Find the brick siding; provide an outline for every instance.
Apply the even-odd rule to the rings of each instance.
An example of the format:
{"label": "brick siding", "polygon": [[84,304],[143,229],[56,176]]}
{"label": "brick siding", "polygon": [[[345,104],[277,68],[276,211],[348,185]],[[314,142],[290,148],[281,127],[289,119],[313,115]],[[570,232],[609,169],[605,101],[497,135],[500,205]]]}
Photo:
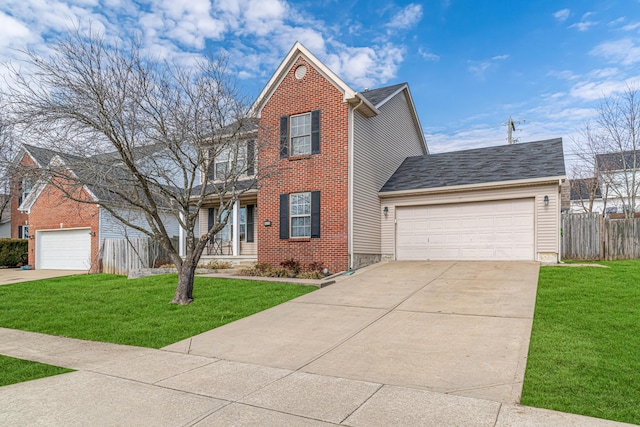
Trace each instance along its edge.
{"label": "brick siding", "polygon": [[[273,173],[261,182],[258,198],[258,261],[270,263],[277,266],[283,260],[293,258],[307,264],[311,262],[322,262],[332,273],[348,269],[348,104],[344,102],[342,93],[300,56],[261,111],[259,139],[266,143],[259,153],[258,163],[264,168],[270,169]],[[320,238],[304,239],[279,239],[279,194],[321,191]],[[320,109],[320,154],[279,159],[279,117],[309,112]],[[296,68],[304,64],[307,68],[306,75],[299,81],[294,75]],[[266,219],[272,222],[271,227],[263,226]]]}
{"label": "brick siding", "polygon": [[[98,251],[99,231],[99,210],[96,204],[88,203],[81,203],[70,200],[58,189],[51,185],[47,185],[32,207],[29,216],[29,234],[35,237],[38,230],[64,229],[90,227],[95,235],[91,237],[91,251],[92,271],[95,272],[97,267],[96,260]],[[35,268],[39,268],[36,264],[35,238],[29,240],[29,263]],[[79,189],[73,196],[87,200],[91,200],[89,194],[83,189]]]}

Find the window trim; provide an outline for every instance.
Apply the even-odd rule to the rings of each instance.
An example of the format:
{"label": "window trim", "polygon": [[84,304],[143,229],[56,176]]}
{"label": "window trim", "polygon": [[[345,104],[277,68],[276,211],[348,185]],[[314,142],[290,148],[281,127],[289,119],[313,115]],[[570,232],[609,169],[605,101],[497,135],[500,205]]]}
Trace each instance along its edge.
{"label": "window trim", "polygon": [[[302,114],[291,115],[289,118],[289,153],[291,153],[291,157],[303,156],[312,154],[312,143],[311,139],[312,131],[312,112],[300,113]],[[308,117],[308,132],[306,132],[307,123],[305,123],[301,126],[296,124],[296,128],[305,127],[305,133],[299,134],[294,135],[293,128],[294,130],[294,119],[302,118],[304,117]],[[306,150],[303,152],[297,152],[294,149],[294,140],[300,140],[305,139],[304,147],[306,148],[308,146],[308,151]]]}
{"label": "window trim", "polygon": [[[311,198],[311,192],[301,192],[297,193],[289,193],[289,234],[290,238],[295,239],[301,238],[303,239],[307,239],[311,237],[311,210],[312,212],[311,205],[312,203]],[[308,195],[308,213],[302,214],[293,214],[292,209],[294,205],[293,198],[297,196],[301,196],[303,195]],[[307,226],[304,226],[305,231],[304,235],[293,236],[294,222],[294,218],[309,218],[308,233],[307,230]],[[295,205],[300,207],[300,202]],[[297,226],[299,228],[301,227]]]}
{"label": "window trim", "polygon": [[[279,240],[307,240],[321,237],[321,191],[311,191],[309,192],[285,193],[279,195]],[[291,236],[291,212],[290,205],[291,195],[310,193],[310,236]]]}

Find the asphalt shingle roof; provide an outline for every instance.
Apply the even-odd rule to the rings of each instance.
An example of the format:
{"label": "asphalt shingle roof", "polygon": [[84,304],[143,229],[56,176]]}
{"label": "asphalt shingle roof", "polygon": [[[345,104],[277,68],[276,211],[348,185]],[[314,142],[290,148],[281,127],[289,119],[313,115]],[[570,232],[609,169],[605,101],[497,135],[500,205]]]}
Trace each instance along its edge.
{"label": "asphalt shingle roof", "polygon": [[378,107],[379,103],[381,102],[400,88],[407,84],[405,83],[398,84],[371,90],[366,90],[359,93],[362,95],[370,102],[375,106]]}
{"label": "asphalt shingle roof", "polygon": [[562,138],[518,144],[497,146],[412,157],[407,158],[379,191],[384,192],[425,189],[539,178],[565,176],[565,171]]}
{"label": "asphalt shingle roof", "polygon": [[570,200],[574,200],[589,199],[589,193],[595,188],[595,199],[601,199],[602,197],[601,189],[597,182],[597,178],[587,178],[585,179],[577,179],[571,180]]}
{"label": "asphalt shingle roof", "polygon": [[596,155],[596,164],[599,169],[605,171],[628,170],[640,168],[640,152],[632,150],[628,151],[625,151],[610,153]]}

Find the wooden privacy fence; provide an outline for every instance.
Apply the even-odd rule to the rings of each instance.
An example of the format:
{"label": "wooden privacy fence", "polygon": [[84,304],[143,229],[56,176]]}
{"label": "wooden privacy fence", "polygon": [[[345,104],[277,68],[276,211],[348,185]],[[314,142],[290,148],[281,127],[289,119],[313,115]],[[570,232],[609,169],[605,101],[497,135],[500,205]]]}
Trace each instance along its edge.
{"label": "wooden privacy fence", "polygon": [[630,219],[606,219],[597,213],[588,213],[584,214],[562,214],[562,259],[590,260],[615,260],[640,258],[640,218]]}
{"label": "wooden privacy fence", "polygon": [[123,275],[128,275],[129,271],[144,268],[152,268],[157,260],[165,258],[164,252],[158,243],[149,238],[119,239],[112,239],[108,238],[104,240],[102,250],[102,271],[105,273]]}

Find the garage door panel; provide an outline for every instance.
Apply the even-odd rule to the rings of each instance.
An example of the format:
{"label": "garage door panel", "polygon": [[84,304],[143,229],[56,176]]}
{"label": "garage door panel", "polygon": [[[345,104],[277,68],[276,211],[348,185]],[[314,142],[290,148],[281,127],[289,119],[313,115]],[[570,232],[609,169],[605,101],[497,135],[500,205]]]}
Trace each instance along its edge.
{"label": "garage door panel", "polygon": [[[396,255],[397,259],[462,260],[534,260],[534,199],[511,200],[457,204],[404,207],[397,208]],[[419,239],[415,239],[419,223],[425,232],[419,232]]]}
{"label": "garage door panel", "polygon": [[91,229],[75,229],[71,230],[37,231],[36,236],[36,248],[38,256],[36,267],[38,269],[81,270],[90,268],[91,237],[89,233]]}

